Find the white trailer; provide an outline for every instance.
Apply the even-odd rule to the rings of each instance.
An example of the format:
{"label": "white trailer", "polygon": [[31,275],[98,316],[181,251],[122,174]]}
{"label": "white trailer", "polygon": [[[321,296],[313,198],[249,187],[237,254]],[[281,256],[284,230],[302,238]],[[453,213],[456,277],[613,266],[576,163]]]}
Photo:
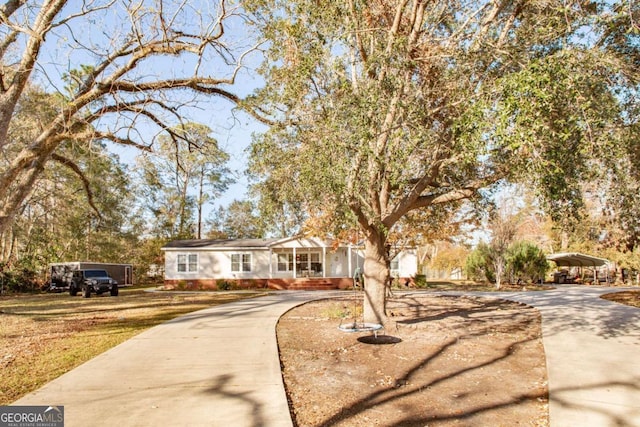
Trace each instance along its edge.
{"label": "white trailer", "polygon": [[72,275],[74,270],[97,269],[101,269],[107,271],[111,278],[117,281],[119,287],[128,286],[133,286],[133,268],[131,264],[100,263],[98,262],[66,262],[62,263],[49,264],[49,291],[63,291],[68,290]]}

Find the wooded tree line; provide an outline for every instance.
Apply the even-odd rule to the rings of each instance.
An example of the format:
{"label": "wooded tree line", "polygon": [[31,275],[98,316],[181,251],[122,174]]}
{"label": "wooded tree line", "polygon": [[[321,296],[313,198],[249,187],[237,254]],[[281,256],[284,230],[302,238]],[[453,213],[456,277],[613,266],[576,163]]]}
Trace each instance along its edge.
{"label": "wooded tree line", "polygon": [[[204,202],[224,189],[230,179],[224,163],[227,159],[205,127],[190,123],[189,110],[201,106],[207,98],[216,97],[235,104],[242,100],[230,90],[247,57],[256,48],[245,38],[229,38],[227,29],[244,21],[238,3],[153,1],[129,2],[109,0],[70,2],[63,0],[14,0],[0,5],[0,261],[6,268],[31,269],[49,262],[72,258],[135,262],[138,258],[133,250],[142,247],[140,239],[195,236],[201,228],[202,214],[193,225],[194,212],[200,212]],[[120,151],[118,147],[131,147],[150,154],[140,160],[139,168],[126,168],[112,153]],[[194,195],[185,190],[192,185],[202,191]],[[246,111],[261,121],[259,113],[247,107]],[[158,258],[158,243],[152,243],[154,256]]]}
{"label": "wooded tree line", "polygon": [[[98,260],[102,262],[134,263],[142,275],[150,264],[163,264],[159,247],[171,239],[200,238],[208,220],[203,215],[203,206],[221,193],[234,178],[225,165],[229,155],[219,148],[208,127],[200,124],[187,123],[170,131],[181,138],[173,141],[169,133],[161,134],[153,151],[139,155],[133,165],[125,164],[99,141],[63,144],[57,150],[54,159],[35,181],[31,191],[0,241],[0,266],[13,273],[8,275],[15,287],[42,277],[41,273],[49,263],[73,260]],[[10,127],[10,136],[17,144],[22,138],[26,140],[41,111],[51,108],[49,96],[39,89],[30,89],[28,96],[18,104],[18,128]],[[229,227],[226,222],[217,224],[226,236],[236,237],[250,231],[249,225],[244,223]],[[242,220],[233,210],[247,203],[236,202],[229,207],[229,223]],[[245,216],[254,214],[245,210]]]}
{"label": "wooded tree line", "polygon": [[[51,216],[50,190],[64,191],[60,182],[74,182],[79,215],[77,227],[70,228],[77,254],[96,233],[118,230],[118,239],[196,237],[202,228],[202,217],[197,215],[206,198],[221,193],[232,178],[225,169],[226,155],[217,148],[212,135],[186,118],[208,95],[226,99],[270,127],[252,143],[249,170],[255,202],[239,201],[218,215],[214,229],[218,235],[311,232],[347,239],[363,238],[366,250],[366,321],[385,321],[385,288],[389,275],[389,248],[399,243],[449,237],[489,208],[492,188],[506,182],[525,183],[567,247],[585,221],[600,221],[609,233],[595,240],[629,254],[636,250],[640,239],[638,111],[638,85],[640,78],[639,6],[633,1],[479,0],[475,1],[381,0],[368,1],[250,0],[240,3],[182,3],[158,0],[131,4],[115,0],[68,4],[62,0],[40,2],[15,0],[1,7],[0,143],[3,166],[0,175],[0,234],[5,255],[21,232],[39,228],[25,220],[42,206]],[[106,151],[107,143],[165,154],[162,161],[146,156],[135,170],[142,175],[137,194],[130,182],[98,172],[99,167],[132,175]],[[258,54],[264,62],[255,71],[265,84],[243,99],[235,91],[247,57]],[[97,21],[105,28],[88,39],[78,36]],[[70,67],[53,60],[47,49],[68,55]],[[250,218],[248,230],[230,220],[241,215]],[[136,211],[144,200],[152,216]],[[239,33],[252,33],[250,40],[238,41]],[[152,231],[142,232],[146,220],[153,222]],[[584,200],[598,200],[595,211]],[[103,185],[93,179],[115,179]],[[105,204],[113,208],[110,215],[103,212]],[[188,185],[203,191],[186,192]],[[108,202],[112,189],[117,201]],[[71,245],[66,238],[55,244]]]}
{"label": "wooded tree line", "polygon": [[[460,278],[492,282],[499,289],[503,283],[536,283],[543,279],[550,279],[554,264],[546,261],[546,255],[557,252],[578,252],[597,255],[610,261],[607,274],[601,269],[598,274],[618,283],[638,284],[637,274],[640,270],[640,257],[637,249],[630,251],[621,249],[625,241],[618,241],[616,236],[621,234],[620,224],[615,225],[602,213],[601,204],[590,196],[586,195],[584,219],[574,222],[570,235],[563,232],[549,215],[545,215],[525,188],[512,186],[506,191],[502,191],[503,196],[490,211],[483,229],[487,232],[475,237],[478,241],[474,248],[452,240],[435,242],[424,248],[420,259],[421,271],[432,274],[428,278],[454,273]],[[594,274],[588,271],[582,273]]]}

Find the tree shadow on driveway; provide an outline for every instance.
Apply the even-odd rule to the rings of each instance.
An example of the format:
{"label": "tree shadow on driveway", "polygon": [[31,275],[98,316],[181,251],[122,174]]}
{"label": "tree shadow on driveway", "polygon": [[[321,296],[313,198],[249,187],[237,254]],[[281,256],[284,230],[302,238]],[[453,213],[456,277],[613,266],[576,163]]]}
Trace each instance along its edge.
{"label": "tree shadow on driveway", "polygon": [[[362,344],[361,340],[339,331],[331,320],[313,316],[313,304],[294,310],[281,318],[278,333],[284,376],[297,426],[367,426],[374,425],[397,426],[452,425],[513,425],[532,420],[540,420],[543,426],[547,421],[546,367],[540,337],[540,317],[534,309],[512,302],[495,302],[480,298],[417,296],[390,302],[389,313],[396,326],[388,325],[384,331],[397,339],[393,343],[379,346]],[[315,310],[320,313],[331,308],[318,305]],[[312,328],[316,339],[307,339]]]}

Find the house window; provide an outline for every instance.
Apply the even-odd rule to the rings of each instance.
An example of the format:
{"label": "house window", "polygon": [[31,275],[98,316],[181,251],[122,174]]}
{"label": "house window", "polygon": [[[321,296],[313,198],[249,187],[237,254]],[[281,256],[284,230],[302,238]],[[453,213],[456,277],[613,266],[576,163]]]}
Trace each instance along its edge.
{"label": "house window", "polygon": [[318,252],[309,252],[305,253],[300,253],[296,255],[297,274],[313,276],[321,276],[323,271],[321,259],[321,254]]}
{"label": "house window", "polygon": [[293,254],[291,253],[279,253],[277,256],[278,261],[277,262],[277,270],[280,272],[293,271]]}
{"label": "house window", "polygon": [[198,254],[178,254],[177,259],[177,272],[198,272]]}
{"label": "house window", "polygon": [[251,253],[246,253],[244,254],[231,254],[231,272],[251,272]]}
{"label": "house window", "polygon": [[320,258],[320,253],[311,253],[310,256],[311,267],[311,271],[315,273],[322,273],[322,264]]}
{"label": "house window", "polygon": [[296,274],[304,276],[309,274],[308,255],[308,253],[299,253],[297,254],[296,255]]}

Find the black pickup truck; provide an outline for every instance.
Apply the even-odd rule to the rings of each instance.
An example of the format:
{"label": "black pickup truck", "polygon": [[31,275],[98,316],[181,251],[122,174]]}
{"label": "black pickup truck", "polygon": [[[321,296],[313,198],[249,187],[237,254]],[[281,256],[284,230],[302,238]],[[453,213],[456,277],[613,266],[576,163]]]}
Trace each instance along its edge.
{"label": "black pickup truck", "polygon": [[85,298],[89,298],[93,292],[98,295],[107,292],[109,292],[111,296],[118,296],[119,290],[117,281],[111,278],[105,270],[97,269],[87,269],[83,270],[74,270],[72,276],[69,291],[70,295],[75,296],[80,290]]}

